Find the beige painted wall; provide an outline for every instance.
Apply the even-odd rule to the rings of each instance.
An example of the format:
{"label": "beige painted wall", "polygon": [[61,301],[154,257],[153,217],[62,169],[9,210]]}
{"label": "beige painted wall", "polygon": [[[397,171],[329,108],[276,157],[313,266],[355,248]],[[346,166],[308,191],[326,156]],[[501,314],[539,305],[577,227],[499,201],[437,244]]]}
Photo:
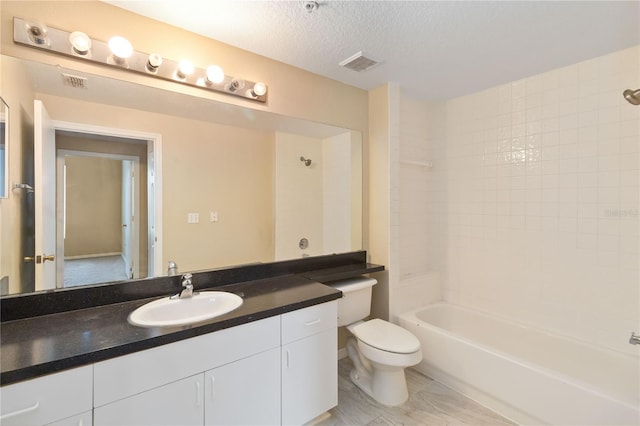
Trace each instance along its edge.
{"label": "beige painted wall", "polygon": [[65,160],[66,172],[66,229],[64,247],[65,258],[106,254],[120,253],[122,248],[122,161],[104,158],[80,156],[67,156]]}
{"label": "beige painted wall", "polygon": [[351,151],[349,132],[322,141],[322,184],[323,190],[322,194],[323,238],[323,244],[326,253],[337,253],[347,251],[351,245],[350,200],[351,186],[347,183],[350,181]]}
{"label": "beige painted wall", "polygon": [[[391,260],[391,228],[392,214],[390,210],[391,178],[391,162],[390,129],[391,125],[389,107],[392,88],[387,84],[371,91],[369,103],[370,123],[370,169],[369,180],[371,187],[376,189],[370,193],[369,201],[370,219],[369,225],[370,241],[370,262],[388,266]],[[378,282],[373,291],[372,315],[387,320],[389,316],[389,270],[374,275]]]}

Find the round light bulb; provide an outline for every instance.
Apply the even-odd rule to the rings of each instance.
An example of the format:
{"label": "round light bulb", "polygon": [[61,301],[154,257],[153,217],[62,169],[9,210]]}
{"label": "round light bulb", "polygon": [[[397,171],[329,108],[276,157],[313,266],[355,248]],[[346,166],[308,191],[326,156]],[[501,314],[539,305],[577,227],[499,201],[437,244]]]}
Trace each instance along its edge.
{"label": "round light bulb", "polygon": [[252,90],[253,95],[257,97],[265,95],[267,91],[267,88],[265,84],[261,82],[256,82]]}
{"label": "round light bulb", "polygon": [[69,40],[75,53],[82,55],[86,55],[91,48],[92,42],[88,35],[82,32],[78,31],[74,31],[69,35]]}
{"label": "round light bulb", "polygon": [[194,66],[190,61],[186,60],[181,60],[178,64],[178,77],[183,79],[194,72]]}
{"label": "round light bulb", "polygon": [[153,53],[149,55],[147,64],[147,68],[152,71],[154,71],[161,66],[162,62],[163,64],[163,59],[161,55],[154,53]]}
{"label": "round light bulb", "polygon": [[224,73],[221,67],[220,67],[216,65],[213,65],[208,67],[206,71],[207,79],[210,83],[218,84],[224,81],[225,74]]}
{"label": "round light bulb", "polygon": [[126,38],[119,36],[114,36],[108,41],[108,45],[115,58],[122,61],[130,57],[133,53],[133,48],[130,42]]}

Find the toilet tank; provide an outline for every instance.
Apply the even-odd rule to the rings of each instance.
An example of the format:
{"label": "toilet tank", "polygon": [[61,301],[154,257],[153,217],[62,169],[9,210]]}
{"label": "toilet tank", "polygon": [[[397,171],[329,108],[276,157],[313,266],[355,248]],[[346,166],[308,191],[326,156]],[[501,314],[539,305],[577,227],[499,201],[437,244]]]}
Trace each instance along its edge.
{"label": "toilet tank", "polygon": [[343,292],[343,297],[338,300],[338,326],[343,326],[354,323],[365,318],[370,314],[371,305],[372,287],[378,282],[374,278],[359,277],[336,281],[327,284]]}

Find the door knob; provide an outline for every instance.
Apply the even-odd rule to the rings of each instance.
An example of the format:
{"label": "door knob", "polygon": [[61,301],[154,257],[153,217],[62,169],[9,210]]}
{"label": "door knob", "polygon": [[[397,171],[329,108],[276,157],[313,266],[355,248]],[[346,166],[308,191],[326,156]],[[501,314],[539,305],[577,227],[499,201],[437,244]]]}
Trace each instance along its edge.
{"label": "door knob", "polygon": [[23,261],[28,263],[33,262],[37,259],[35,257],[31,257],[27,256],[23,258]]}
{"label": "door knob", "polygon": [[55,255],[43,255],[42,257],[42,261],[43,263],[47,261],[54,261],[55,259]]}

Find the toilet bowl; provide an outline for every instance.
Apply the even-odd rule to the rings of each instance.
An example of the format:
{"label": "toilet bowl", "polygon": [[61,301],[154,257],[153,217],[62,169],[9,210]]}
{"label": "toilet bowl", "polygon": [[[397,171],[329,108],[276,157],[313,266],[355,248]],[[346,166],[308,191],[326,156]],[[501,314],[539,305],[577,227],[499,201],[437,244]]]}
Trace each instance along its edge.
{"label": "toilet bowl", "polygon": [[354,367],[350,374],[352,381],[362,390],[377,401],[385,405],[392,406],[402,405],[408,398],[408,394],[405,376],[404,368],[418,364],[422,358],[420,343],[413,334],[396,325],[380,319],[374,319],[369,321],[357,323],[346,327],[355,336],[347,342],[347,350]]}
{"label": "toilet bowl", "polygon": [[332,283],[333,287],[340,289],[343,293],[343,298],[338,301],[338,325],[345,326],[354,336],[347,341],[347,352],[354,365],[350,375],[352,381],[367,394],[380,403],[390,406],[402,405],[408,398],[404,368],[418,364],[423,359],[419,340],[412,333],[396,325],[381,319],[361,320],[370,314],[371,288],[378,282],[372,278],[361,277]]}

